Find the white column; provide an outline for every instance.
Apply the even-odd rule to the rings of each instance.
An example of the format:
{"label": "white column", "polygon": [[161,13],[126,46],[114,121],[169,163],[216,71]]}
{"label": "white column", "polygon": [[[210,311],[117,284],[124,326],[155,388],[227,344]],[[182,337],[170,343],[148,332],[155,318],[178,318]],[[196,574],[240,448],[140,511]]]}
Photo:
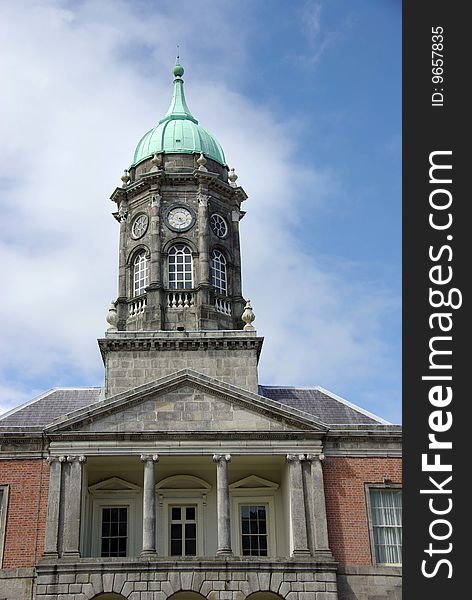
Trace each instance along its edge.
{"label": "white column", "polygon": [[324,482],[322,466],[322,460],[324,460],[324,456],[321,452],[320,454],[308,454],[306,458],[311,463],[312,497],[314,520],[313,524],[314,530],[314,535],[315,549],[316,553],[322,553],[331,556],[329,547],[327,521],[324,487]]}
{"label": "white column", "polygon": [[290,510],[291,526],[291,547],[293,555],[309,555],[310,553],[308,546],[305,499],[301,461],[305,459],[305,455],[300,455],[288,454],[286,457],[288,463],[289,473]]}
{"label": "white column", "polygon": [[156,555],[156,511],[155,488],[155,474],[154,465],[159,459],[159,455],[141,455],[141,460],[144,464],[143,508],[143,542],[141,555],[147,556]]}
{"label": "white column", "polygon": [[213,459],[217,465],[217,523],[218,545],[217,554],[232,554],[231,541],[230,506],[228,478],[228,464],[232,458],[230,454],[220,455],[214,454]]}
{"label": "white column", "polygon": [[63,543],[63,556],[80,557],[80,531],[81,509],[82,487],[82,472],[83,466],[86,460],[86,456],[67,456],[68,469],[65,479],[64,516]]}
{"label": "white column", "polygon": [[62,465],[66,460],[66,456],[51,456],[47,459],[50,467],[49,476],[48,501],[47,510],[45,540],[44,558],[58,558],[58,552],[59,516],[60,512],[62,473]]}

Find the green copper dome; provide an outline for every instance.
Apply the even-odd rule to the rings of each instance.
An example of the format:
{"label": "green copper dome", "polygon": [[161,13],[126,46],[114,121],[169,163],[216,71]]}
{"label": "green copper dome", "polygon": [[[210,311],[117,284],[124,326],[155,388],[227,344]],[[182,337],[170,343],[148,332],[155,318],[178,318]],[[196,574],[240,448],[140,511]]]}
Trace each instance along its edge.
{"label": "green copper dome", "polygon": [[191,113],[186,103],[183,87],[182,77],[184,70],[180,64],[176,64],[173,71],[175,77],[173,94],[170,106],[166,114],[153,129],[149,130],[140,140],[134,153],[132,166],[136,165],[142,161],[159,153],[184,153],[188,154],[203,153],[206,157],[214,160],[220,164],[226,166],[224,154],[219,142],[207,131],[199,125],[197,120]]}

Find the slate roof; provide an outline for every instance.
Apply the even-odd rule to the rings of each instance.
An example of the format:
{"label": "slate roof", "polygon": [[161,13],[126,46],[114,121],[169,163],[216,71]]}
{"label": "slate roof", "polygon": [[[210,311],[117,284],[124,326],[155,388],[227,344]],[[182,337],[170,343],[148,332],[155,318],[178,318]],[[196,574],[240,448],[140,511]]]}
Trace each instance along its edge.
{"label": "slate roof", "polygon": [[0,416],[0,428],[9,427],[20,428],[43,427],[54,421],[57,417],[61,416],[99,401],[102,388],[73,388],[53,389],[19,407],[12,410]]}
{"label": "slate roof", "polygon": [[[316,417],[321,421],[330,426],[345,425],[372,425],[387,424],[384,420],[319,387],[307,388],[259,386],[259,394],[284,405],[298,409]],[[93,404],[101,400],[102,388],[55,388],[28,402],[0,416],[0,429],[31,430],[31,428],[40,429],[50,424],[57,418],[79,409]]]}
{"label": "slate roof", "polygon": [[259,386],[259,394],[263,396],[308,413],[316,417],[321,421],[329,425],[359,425],[370,424],[374,425],[387,424],[384,420],[330,392],[320,387],[308,388]]}

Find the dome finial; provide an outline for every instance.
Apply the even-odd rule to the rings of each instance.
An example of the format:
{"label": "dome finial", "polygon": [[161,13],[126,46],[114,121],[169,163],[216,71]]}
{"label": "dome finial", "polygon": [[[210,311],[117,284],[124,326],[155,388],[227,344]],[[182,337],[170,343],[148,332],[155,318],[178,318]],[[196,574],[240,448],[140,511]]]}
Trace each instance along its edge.
{"label": "dome finial", "polygon": [[184,73],[184,69],[180,63],[180,47],[178,43],[177,46],[177,53],[175,67],[174,65],[173,71],[174,77],[179,78],[181,78]]}

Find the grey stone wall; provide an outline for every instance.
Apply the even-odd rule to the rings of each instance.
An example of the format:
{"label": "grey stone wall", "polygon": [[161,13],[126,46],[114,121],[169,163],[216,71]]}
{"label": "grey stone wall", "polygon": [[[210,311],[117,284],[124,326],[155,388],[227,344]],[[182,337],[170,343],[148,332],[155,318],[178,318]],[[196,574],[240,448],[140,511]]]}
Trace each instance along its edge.
{"label": "grey stone wall", "polygon": [[245,409],[235,403],[223,400],[190,386],[182,386],[174,390],[154,397],[126,409],[82,425],[81,431],[112,432],[118,432],[155,431],[157,425],[161,431],[230,431],[255,430],[266,431],[270,430],[281,431],[290,429],[289,425]]}
{"label": "grey stone wall", "polygon": [[0,569],[0,600],[31,600],[33,592],[33,581],[34,573],[32,568],[20,568],[16,569]]}
{"label": "grey stone wall", "polygon": [[190,368],[202,374],[210,376],[258,394],[257,362],[262,340],[247,332],[196,332],[192,333],[160,332],[150,337],[149,333],[135,333],[136,337],[130,337],[131,331],[114,334],[99,342],[105,364],[106,374],[106,392],[107,397],[123,392],[183,369]]}
{"label": "grey stone wall", "polygon": [[402,571],[401,567],[389,567],[361,566],[341,567],[340,565],[338,575],[338,592],[339,600],[401,600],[402,596]]}
{"label": "grey stone wall", "polygon": [[209,561],[201,562],[191,561],[138,563],[103,562],[99,560],[93,563],[84,561],[79,565],[60,565],[56,567],[39,566],[35,600],[89,600],[102,592],[115,592],[130,600],[166,600],[179,591],[195,591],[209,600],[245,600],[250,594],[260,591],[272,591],[289,600],[338,600],[335,565],[324,567],[318,564],[307,562],[300,566],[293,562],[284,561],[262,562],[258,560],[244,561]]}

